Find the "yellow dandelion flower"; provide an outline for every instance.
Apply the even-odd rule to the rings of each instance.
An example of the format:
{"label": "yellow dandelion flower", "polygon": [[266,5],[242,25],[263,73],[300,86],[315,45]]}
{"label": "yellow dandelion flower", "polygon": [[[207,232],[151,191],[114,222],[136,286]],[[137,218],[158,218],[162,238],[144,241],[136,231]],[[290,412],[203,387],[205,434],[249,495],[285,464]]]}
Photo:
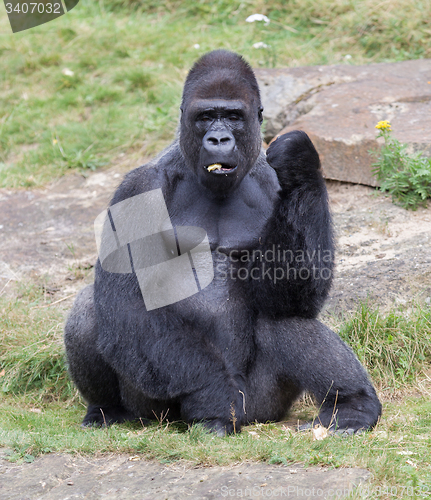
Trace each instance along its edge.
{"label": "yellow dandelion flower", "polygon": [[390,121],[384,120],[383,121],[379,121],[375,127],[376,129],[383,130],[391,130],[391,126],[389,122]]}
{"label": "yellow dandelion flower", "polygon": [[52,143],[53,141],[53,145],[57,144],[58,141],[55,139],[53,139]]}

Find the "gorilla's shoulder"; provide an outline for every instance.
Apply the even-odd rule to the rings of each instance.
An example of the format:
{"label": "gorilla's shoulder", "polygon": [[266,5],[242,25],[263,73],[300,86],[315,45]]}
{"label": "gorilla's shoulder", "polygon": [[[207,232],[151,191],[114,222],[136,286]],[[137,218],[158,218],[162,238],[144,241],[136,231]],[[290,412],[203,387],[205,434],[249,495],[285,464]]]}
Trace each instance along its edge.
{"label": "gorilla's shoulder", "polygon": [[160,188],[166,185],[166,179],[170,179],[171,183],[176,177],[181,176],[182,169],[181,167],[182,155],[177,141],[165,149],[149,162],[134,169],[126,174],[123,180],[117,189],[112,199],[111,204],[112,205],[121,201],[151,190]]}

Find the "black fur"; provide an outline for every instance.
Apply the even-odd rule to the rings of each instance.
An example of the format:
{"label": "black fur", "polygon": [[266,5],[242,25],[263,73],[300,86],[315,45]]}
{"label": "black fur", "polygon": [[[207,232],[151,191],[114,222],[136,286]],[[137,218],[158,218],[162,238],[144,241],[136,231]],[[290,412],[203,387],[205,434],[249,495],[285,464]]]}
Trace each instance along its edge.
{"label": "black fur", "polygon": [[[189,72],[183,93],[180,138],[149,165],[129,172],[115,194],[111,204],[161,187],[173,226],[199,226],[207,231],[213,257],[215,277],[211,284],[192,297],[162,308],[146,311],[135,274],[108,273],[97,263],[95,284],[83,290],[76,301],[65,328],[65,342],[71,376],[89,405],[84,425],[111,423],[133,418],[152,418],[168,412],[168,419],[181,418],[189,422],[203,421],[208,428],[220,434],[236,431],[246,422],[280,420],[297,397],[306,389],[313,394],[320,409],[319,420],[326,426],[357,430],[375,426],[381,411],[381,406],[365,371],[349,347],[335,334],[316,319],[330,289],[333,266],[333,235],[325,185],[321,174],[318,154],[305,132],[295,131],[278,138],[265,153],[261,149],[262,110],[257,82],[250,67],[240,56],[224,51],[215,51],[202,57]],[[206,166],[219,162],[226,170],[222,172],[208,172]]]}

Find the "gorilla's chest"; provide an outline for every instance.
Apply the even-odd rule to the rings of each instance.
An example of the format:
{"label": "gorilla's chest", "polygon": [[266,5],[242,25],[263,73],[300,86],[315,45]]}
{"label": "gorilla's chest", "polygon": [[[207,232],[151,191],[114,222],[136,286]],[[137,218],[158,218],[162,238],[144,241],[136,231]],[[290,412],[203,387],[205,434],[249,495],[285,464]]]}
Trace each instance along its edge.
{"label": "gorilla's chest", "polygon": [[250,303],[248,290],[250,283],[244,279],[248,264],[237,257],[258,247],[260,242],[264,242],[268,221],[272,217],[278,197],[277,191],[278,185],[269,172],[267,182],[263,187],[255,178],[245,178],[240,187],[223,200],[214,199],[191,183],[178,183],[166,198],[170,220],[173,226],[193,226],[201,228],[207,233],[212,253],[214,277],[211,283],[189,298],[170,306],[174,317],[181,317],[186,324],[191,324],[197,335],[201,335],[221,352],[223,357],[237,366],[247,363],[253,343],[255,317]]}
{"label": "gorilla's chest", "polygon": [[[207,233],[210,245],[213,251],[217,249],[234,250],[253,249],[258,245],[265,232],[265,227],[274,210],[275,200],[277,195],[275,191],[269,193],[264,191],[254,179],[245,179],[240,188],[223,200],[214,200],[197,190],[190,190],[186,187],[179,186],[169,207],[169,213],[173,224],[183,226],[196,226],[204,229]],[[180,204],[175,203],[177,199],[182,200],[187,199],[189,203],[181,205],[181,211],[177,208]]]}

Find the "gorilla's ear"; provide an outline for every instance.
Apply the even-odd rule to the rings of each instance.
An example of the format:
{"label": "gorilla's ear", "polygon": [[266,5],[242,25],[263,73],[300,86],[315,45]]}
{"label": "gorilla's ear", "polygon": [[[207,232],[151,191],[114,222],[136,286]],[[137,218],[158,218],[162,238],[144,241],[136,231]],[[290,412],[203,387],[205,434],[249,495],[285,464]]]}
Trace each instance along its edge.
{"label": "gorilla's ear", "polygon": [[262,116],[263,109],[262,105],[260,108],[259,106],[258,115],[258,119],[260,124],[262,124],[263,120],[263,114]]}

